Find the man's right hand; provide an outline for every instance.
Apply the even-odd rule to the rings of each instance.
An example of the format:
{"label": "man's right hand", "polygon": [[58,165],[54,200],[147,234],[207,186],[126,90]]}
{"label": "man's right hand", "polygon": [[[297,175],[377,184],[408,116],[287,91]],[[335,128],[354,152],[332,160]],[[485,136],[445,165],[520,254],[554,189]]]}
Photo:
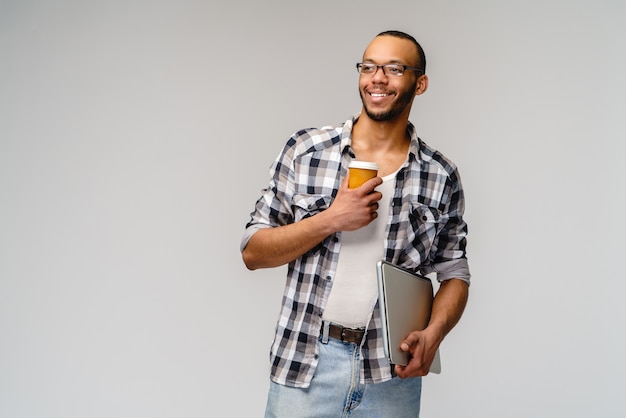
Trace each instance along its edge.
{"label": "man's right hand", "polygon": [[378,203],[382,197],[382,193],[375,191],[376,187],[383,183],[380,177],[372,178],[359,187],[354,189],[348,188],[348,176],[346,176],[342,182],[335,199],[327,211],[320,213],[320,215],[324,214],[327,222],[333,225],[334,232],[339,231],[354,231],[367,225],[377,217]]}
{"label": "man's right hand", "polygon": [[373,190],[383,182],[379,176],[369,180],[358,188],[352,189],[348,188],[348,175],[342,182],[335,198],[329,208],[315,215],[294,223],[282,226],[271,228],[260,229],[251,237],[242,253],[243,260],[248,269],[267,268],[276,267],[286,264],[299,257],[317,245],[330,235],[339,231],[352,231],[366,226],[377,217],[378,202],[382,197],[382,193]]}

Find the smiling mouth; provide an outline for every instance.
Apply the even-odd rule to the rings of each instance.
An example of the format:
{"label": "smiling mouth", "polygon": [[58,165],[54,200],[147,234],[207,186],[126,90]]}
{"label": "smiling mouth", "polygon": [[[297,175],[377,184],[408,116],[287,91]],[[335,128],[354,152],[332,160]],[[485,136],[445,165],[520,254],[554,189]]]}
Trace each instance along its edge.
{"label": "smiling mouth", "polygon": [[389,97],[394,95],[394,93],[389,91],[383,91],[377,90],[379,91],[373,90],[375,91],[369,90],[371,91],[367,91],[367,93],[370,97],[375,98],[382,98]]}

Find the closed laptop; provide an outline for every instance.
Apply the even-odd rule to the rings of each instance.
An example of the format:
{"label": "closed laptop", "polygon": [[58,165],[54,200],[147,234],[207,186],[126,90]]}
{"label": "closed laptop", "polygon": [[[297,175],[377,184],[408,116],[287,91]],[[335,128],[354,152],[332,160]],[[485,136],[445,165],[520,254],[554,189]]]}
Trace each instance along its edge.
{"label": "closed laptop", "polygon": [[[385,352],[391,363],[406,366],[409,360],[409,353],[400,350],[400,344],[410,332],[417,330],[423,330],[429,323],[434,295],[431,279],[382,260],[377,263],[377,273],[379,296],[379,305],[383,328],[383,339]],[[439,350],[429,371],[433,373],[441,373]]]}

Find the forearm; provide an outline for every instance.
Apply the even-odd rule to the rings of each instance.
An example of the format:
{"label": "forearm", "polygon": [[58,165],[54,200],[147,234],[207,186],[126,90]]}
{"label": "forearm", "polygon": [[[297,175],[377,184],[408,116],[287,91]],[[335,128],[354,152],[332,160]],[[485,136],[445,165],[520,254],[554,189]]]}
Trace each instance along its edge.
{"label": "forearm", "polygon": [[260,268],[266,268],[277,267],[288,263],[299,257],[316,246],[327,237],[336,231],[332,228],[331,223],[325,220],[326,212],[321,212],[313,216],[294,223],[278,227],[261,229],[252,235],[242,253],[243,261],[248,269],[253,270]]}
{"label": "forearm", "polygon": [[451,331],[461,318],[468,300],[469,291],[467,282],[457,279],[452,279],[442,282],[433,302],[431,317],[428,328],[435,333],[440,342]]}

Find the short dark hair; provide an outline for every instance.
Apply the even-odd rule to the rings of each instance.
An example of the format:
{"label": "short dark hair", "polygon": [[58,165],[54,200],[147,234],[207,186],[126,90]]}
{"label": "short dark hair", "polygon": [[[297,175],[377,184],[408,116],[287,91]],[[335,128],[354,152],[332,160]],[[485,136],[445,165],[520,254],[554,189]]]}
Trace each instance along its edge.
{"label": "short dark hair", "polygon": [[396,30],[388,30],[378,34],[377,36],[391,36],[399,38],[408,40],[414,44],[416,48],[418,55],[419,62],[416,66],[421,69],[422,74],[426,74],[426,58],[423,49],[417,40],[412,36],[404,32]]}

